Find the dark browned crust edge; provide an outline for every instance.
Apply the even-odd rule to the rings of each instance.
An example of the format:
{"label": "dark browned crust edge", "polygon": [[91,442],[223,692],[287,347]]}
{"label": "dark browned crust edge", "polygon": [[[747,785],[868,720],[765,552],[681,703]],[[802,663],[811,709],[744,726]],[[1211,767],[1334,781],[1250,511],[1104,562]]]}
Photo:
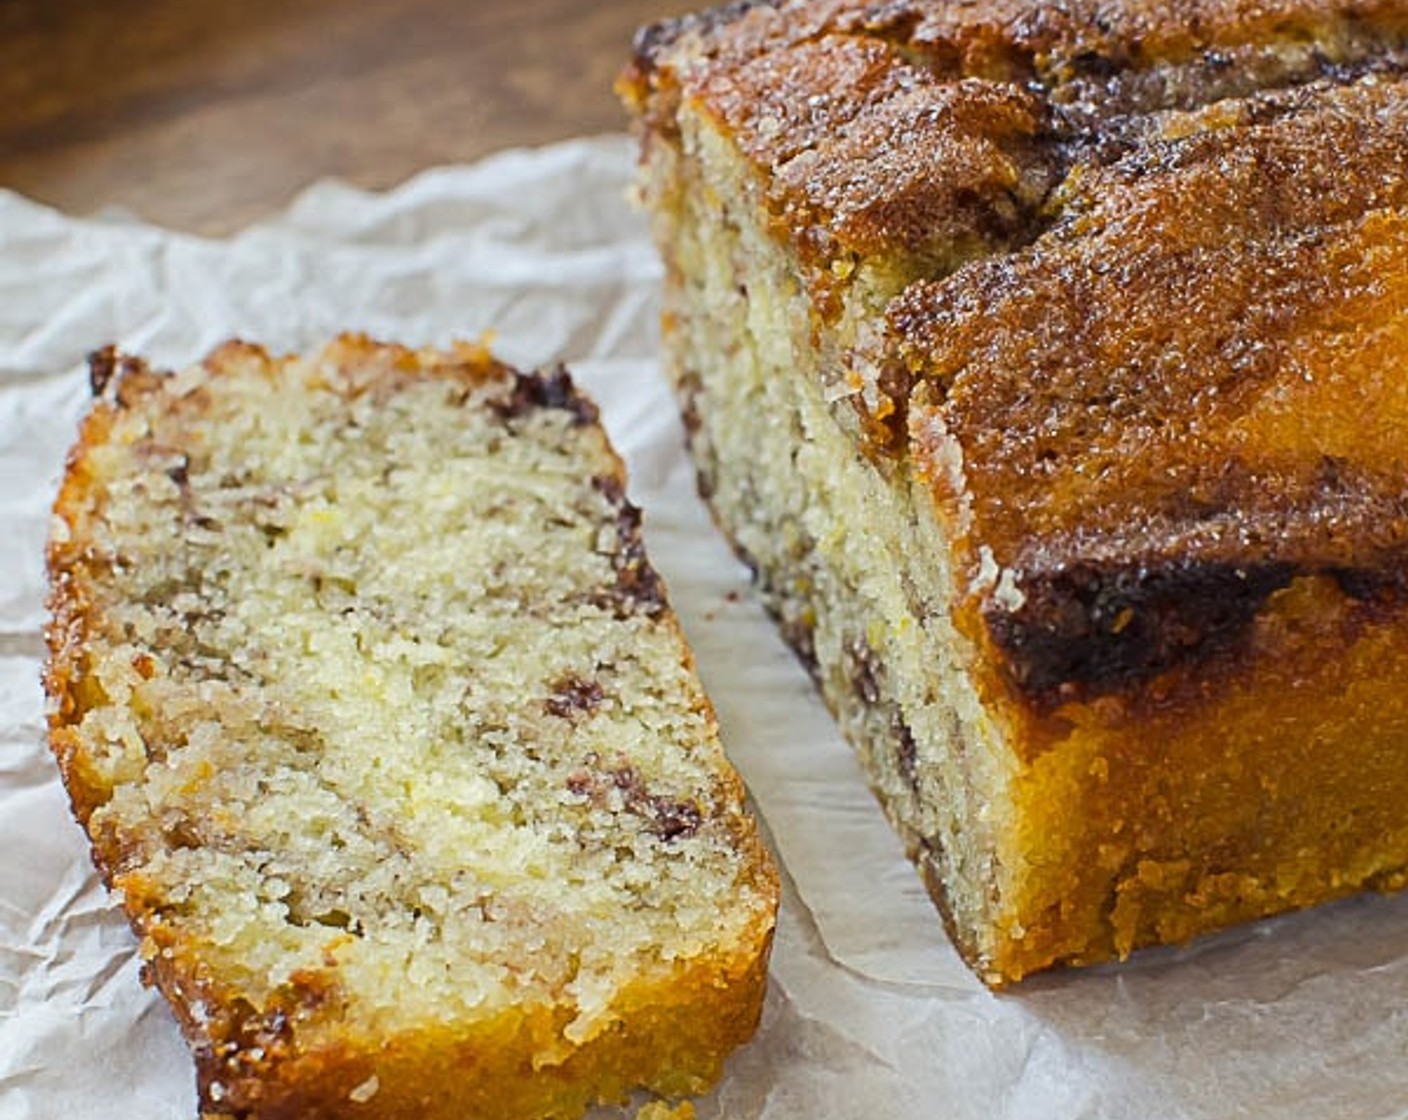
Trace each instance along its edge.
{"label": "dark browned crust edge", "polygon": [[1075,564],[1023,585],[1024,605],[1012,613],[990,605],[983,614],[990,634],[1002,653],[1011,684],[1044,712],[1073,700],[1129,690],[1169,670],[1232,650],[1244,640],[1256,615],[1271,593],[1288,585],[1297,572],[1289,563],[1265,564],[1249,568],[1194,560],[1171,562],[1156,568],[1103,567],[1091,564]]}
{"label": "dark browned crust edge", "polygon": [[1165,674],[1203,662],[1222,664],[1247,647],[1257,618],[1273,594],[1300,578],[1327,576],[1355,610],[1366,617],[1392,615],[1408,604],[1407,552],[1376,566],[1319,569],[1275,561],[1256,565],[1206,562],[1195,558],[1148,566],[1103,567],[1095,564],[1074,564],[1024,585],[1025,603],[1015,612],[989,604],[982,611],[989,633],[1003,654],[1009,683],[1040,712],[1048,713],[1066,703],[1115,694],[1137,699],[1141,688]]}
{"label": "dark browned crust edge", "polygon": [[784,0],[731,0],[731,2],[682,16],[648,23],[637,30],[633,44],[632,73],[637,77],[643,77],[654,70],[661,55],[669,48],[690,34],[707,35],[719,28],[743,18],[750,11],[757,8],[777,8]]}
{"label": "dark browned crust edge", "polygon": [[519,417],[533,409],[561,409],[571,414],[574,425],[581,427],[590,425],[599,421],[599,411],[595,403],[578,389],[566,368],[560,365],[546,371],[523,372],[511,369],[513,388],[507,400],[490,405],[505,420]]}

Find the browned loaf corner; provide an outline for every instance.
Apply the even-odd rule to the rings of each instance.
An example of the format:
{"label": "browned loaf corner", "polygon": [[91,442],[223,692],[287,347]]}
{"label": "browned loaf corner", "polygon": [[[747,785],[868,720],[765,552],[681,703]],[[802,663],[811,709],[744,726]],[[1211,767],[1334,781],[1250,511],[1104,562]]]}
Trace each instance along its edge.
{"label": "browned loaf corner", "polygon": [[993,985],[1057,964],[1093,962],[1367,888],[1402,888],[1408,863],[1408,703],[1400,683],[1408,658],[1408,461],[1404,355],[1408,350],[1408,4],[1383,2],[971,3],[781,0],[739,4],[643,30],[620,86],[642,142],[642,189],[667,266],[665,340],[703,492],[849,735],[971,965]]}
{"label": "browned loaf corner", "polygon": [[122,895],[152,981],[168,999],[194,1052],[202,1116],[218,1118],[570,1117],[641,1088],[671,1098],[705,1091],[760,1017],[778,887],[660,579],[648,563],[622,469],[588,400],[562,371],[523,375],[474,346],[420,352],[349,335],[304,358],[275,358],[255,346],[230,342],[197,366],[170,375],[108,349],[92,359],[94,402],[67,465],[49,548],[51,744],[103,877]]}

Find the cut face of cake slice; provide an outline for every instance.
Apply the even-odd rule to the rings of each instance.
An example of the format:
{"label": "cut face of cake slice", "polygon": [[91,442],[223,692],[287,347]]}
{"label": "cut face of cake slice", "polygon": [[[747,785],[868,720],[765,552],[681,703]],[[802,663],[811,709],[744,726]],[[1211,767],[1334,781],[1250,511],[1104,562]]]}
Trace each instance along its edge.
{"label": "cut face of cake slice", "polygon": [[121,893],[152,979],[172,1004],[196,1057],[202,1114],[211,1117],[568,1117],[642,1087],[670,1097],[707,1089],[728,1053],[752,1034],[760,1013],[778,887],[660,580],[647,560],[623,472],[590,403],[563,372],[518,374],[476,346],[421,352],[348,336],[305,358],[280,358],[233,342],[192,368],[168,375],[107,350],[93,360],[95,401],[67,466],[51,543],[51,743],[103,877]]}
{"label": "cut face of cake slice", "polygon": [[786,2],[738,5],[646,30],[621,87],[642,138],[642,190],[667,267],[665,341],[703,492],[858,753],[967,960],[992,984],[1056,964],[1092,962],[1366,888],[1401,888],[1408,864],[1408,708],[1398,684],[1408,653],[1408,464],[1403,354],[1408,328],[1407,4],[1118,4]]}

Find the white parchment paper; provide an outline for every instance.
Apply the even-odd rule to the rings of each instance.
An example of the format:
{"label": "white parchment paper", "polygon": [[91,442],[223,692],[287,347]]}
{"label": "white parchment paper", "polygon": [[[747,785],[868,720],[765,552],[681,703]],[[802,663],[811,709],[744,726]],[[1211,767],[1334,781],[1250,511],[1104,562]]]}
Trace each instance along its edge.
{"label": "white parchment paper", "polygon": [[95,876],[44,743],[42,691],[43,545],[53,492],[85,398],[84,354],[110,341],[166,364],[185,364],[233,334],[283,350],[306,349],[347,328],[416,344],[494,333],[497,351],[525,367],[564,359],[603,406],[605,424],[628,462],[653,561],[663,571],[721,718],[726,742],[756,797],[788,878],[760,1036],[732,1059],[723,1085],[698,1106],[702,1118],[1140,1118],[1408,1118],[1408,897],[1367,897],[1211,937],[1188,949],[1147,952],[1122,965],[1037,977],[1002,997],[988,993],[964,970],[812,688],[748,593],[746,575],[717,536],[695,495],[672,402],[659,375],[656,333],[658,262],[625,196],[635,157],[627,140],[610,136],[428,173],[383,196],[326,183],[309,190],[283,214],[223,242],[194,239],[123,219],[76,220],[0,192],[0,1120],[194,1120],[192,1065],[165,1004],[140,986],[132,936]]}

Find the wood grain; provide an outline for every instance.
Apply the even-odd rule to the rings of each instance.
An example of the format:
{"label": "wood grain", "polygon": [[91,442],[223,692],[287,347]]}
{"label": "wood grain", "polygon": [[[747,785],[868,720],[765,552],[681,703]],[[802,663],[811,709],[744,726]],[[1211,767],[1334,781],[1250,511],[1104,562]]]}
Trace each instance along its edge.
{"label": "wood grain", "polygon": [[115,205],[161,224],[209,234],[227,233],[284,204],[300,187],[332,175],[369,187],[388,187],[429,166],[475,159],[499,149],[623,129],[625,118],[610,89],[639,24],[697,6],[677,0],[239,0],[0,0],[0,184],[77,214]]}

